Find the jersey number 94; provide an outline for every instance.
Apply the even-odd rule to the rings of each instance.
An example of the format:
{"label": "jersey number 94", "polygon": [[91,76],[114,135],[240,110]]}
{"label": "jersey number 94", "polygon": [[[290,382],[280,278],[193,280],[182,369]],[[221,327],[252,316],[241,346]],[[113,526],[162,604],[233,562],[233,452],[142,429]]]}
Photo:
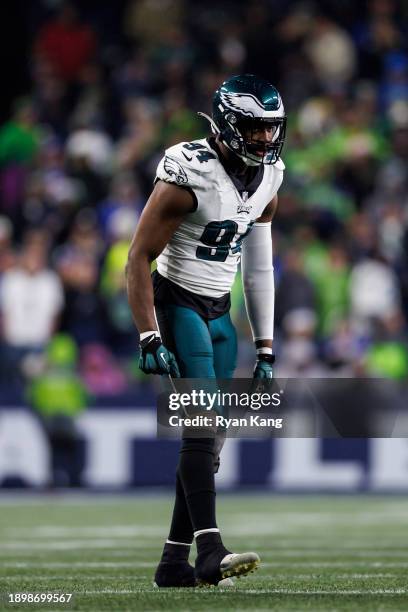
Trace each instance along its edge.
{"label": "jersey number 94", "polygon": [[218,262],[225,262],[229,254],[234,255],[241,251],[242,243],[243,239],[249,234],[253,226],[253,222],[248,225],[246,232],[235,239],[238,232],[238,224],[234,221],[228,220],[222,221],[213,221],[207,224],[199,240],[206,246],[198,246],[196,250],[196,258],[204,260]]}

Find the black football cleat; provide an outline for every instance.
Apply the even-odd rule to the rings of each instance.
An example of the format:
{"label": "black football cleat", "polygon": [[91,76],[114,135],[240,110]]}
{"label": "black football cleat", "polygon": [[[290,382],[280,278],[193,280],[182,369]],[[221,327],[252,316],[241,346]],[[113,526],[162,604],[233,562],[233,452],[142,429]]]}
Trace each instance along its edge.
{"label": "black football cleat", "polygon": [[195,587],[196,585],[195,573],[194,569],[187,561],[165,562],[161,561],[157,567],[154,579],[154,586],[161,588],[174,588]]}
{"label": "black football cleat", "polygon": [[235,553],[229,553],[224,547],[220,547],[207,554],[199,554],[196,560],[195,571],[197,586],[206,586],[217,585],[222,581],[228,578],[243,576],[256,570],[260,563],[260,558],[255,552],[248,552],[239,554]]}

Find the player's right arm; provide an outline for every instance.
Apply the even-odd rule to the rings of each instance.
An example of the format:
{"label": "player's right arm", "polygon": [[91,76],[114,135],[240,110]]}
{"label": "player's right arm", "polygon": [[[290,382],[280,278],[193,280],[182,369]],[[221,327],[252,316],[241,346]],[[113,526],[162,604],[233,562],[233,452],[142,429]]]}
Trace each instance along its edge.
{"label": "player's right arm", "polygon": [[[136,326],[141,336],[141,343],[142,357],[139,365],[145,372],[158,373],[172,373],[176,374],[175,369],[171,372],[171,359],[175,357],[162,345],[157,327],[154,309],[154,298],[151,274],[151,264],[163,250],[188,213],[194,210],[194,201],[190,192],[173,184],[158,180],[141,216],[130,247],[126,271],[127,275],[127,286],[129,303]],[[150,338],[150,342],[144,346],[144,342]],[[165,352],[165,358],[160,354]],[[163,363],[167,359],[168,364]]]}

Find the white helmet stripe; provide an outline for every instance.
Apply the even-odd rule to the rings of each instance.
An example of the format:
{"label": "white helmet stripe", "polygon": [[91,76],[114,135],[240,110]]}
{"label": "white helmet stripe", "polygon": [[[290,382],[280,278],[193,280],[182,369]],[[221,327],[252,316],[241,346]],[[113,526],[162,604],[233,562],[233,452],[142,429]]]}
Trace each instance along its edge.
{"label": "white helmet stripe", "polygon": [[263,118],[279,118],[283,117],[285,113],[284,112],[283,105],[281,105],[278,110],[270,111],[264,111],[261,116]]}

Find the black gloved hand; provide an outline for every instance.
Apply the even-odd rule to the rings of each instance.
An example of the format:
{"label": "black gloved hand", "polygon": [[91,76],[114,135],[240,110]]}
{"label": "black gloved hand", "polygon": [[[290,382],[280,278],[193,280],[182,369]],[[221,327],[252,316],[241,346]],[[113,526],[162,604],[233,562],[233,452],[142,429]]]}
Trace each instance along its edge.
{"label": "black gloved hand", "polygon": [[140,342],[140,348],[139,367],[145,374],[169,374],[173,377],[181,377],[176,359],[173,353],[166,348],[163,344],[160,337],[153,334]]}
{"label": "black gloved hand", "polygon": [[257,355],[257,360],[254,368],[253,377],[255,379],[273,379],[273,365],[275,361],[275,356],[270,354],[261,354],[263,353]]}

